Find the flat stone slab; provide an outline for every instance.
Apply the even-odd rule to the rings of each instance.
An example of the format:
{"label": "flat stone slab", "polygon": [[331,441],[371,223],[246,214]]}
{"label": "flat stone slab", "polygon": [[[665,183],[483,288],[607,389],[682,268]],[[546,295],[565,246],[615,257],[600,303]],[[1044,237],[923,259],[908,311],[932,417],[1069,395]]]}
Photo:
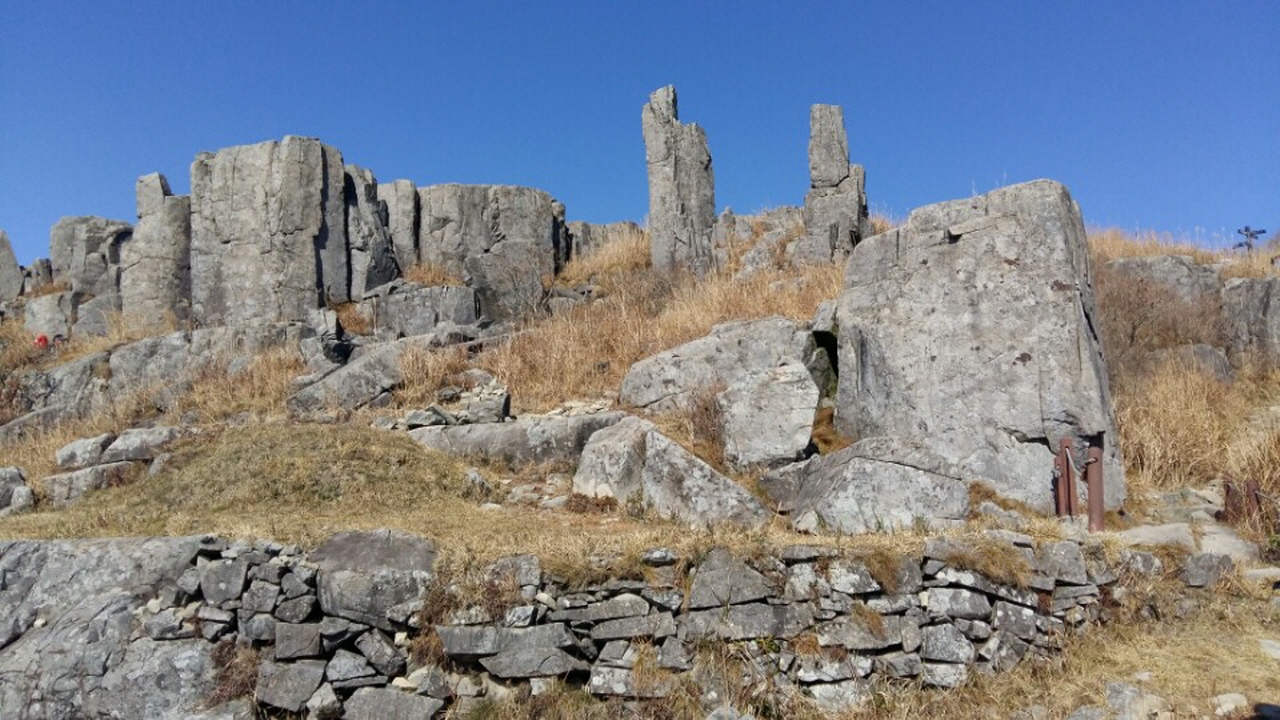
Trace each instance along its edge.
{"label": "flat stone slab", "polygon": [[585,672],[591,667],[586,663],[571,656],[562,650],[552,647],[527,647],[508,650],[480,660],[481,665],[492,674],[503,679],[561,676],[571,672]]}

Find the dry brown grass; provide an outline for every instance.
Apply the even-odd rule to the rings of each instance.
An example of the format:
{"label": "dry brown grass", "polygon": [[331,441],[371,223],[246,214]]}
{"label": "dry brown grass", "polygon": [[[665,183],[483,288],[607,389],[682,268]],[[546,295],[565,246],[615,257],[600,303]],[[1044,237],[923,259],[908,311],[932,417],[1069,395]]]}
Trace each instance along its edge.
{"label": "dry brown grass", "polygon": [[216,673],[216,683],[207,700],[209,706],[214,706],[232,700],[251,695],[256,685],[260,654],[257,650],[239,645],[232,640],[222,640],[214,646],[211,657]]}
{"label": "dry brown grass", "polygon": [[1096,268],[1109,260],[1127,257],[1140,257],[1162,255],[1188,255],[1201,264],[1223,262],[1222,278],[1245,277],[1268,277],[1280,272],[1270,261],[1280,250],[1275,242],[1269,242],[1250,253],[1239,250],[1210,250],[1199,246],[1188,240],[1176,238],[1172,234],[1147,231],[1135,234],[1115,228],[1089,230],[1089,244]]}
{"label": "dry brown grass", "polygon": [[623,233],[613,241],[599,248],[585,257],[575,257],[563,268],[555,283],[559,287],[575,287],[588,282],[603,283],[602,291],[607,292],[617,291],[616,281],[621,278],[627,278],[650,267],[651,259],[649,236],[645,230]]}
{"label": "dry brown grass", "polygon": [[442,266],[424,262],[420,262],[410,266],[402,271],[402,277],[407,281],[426,286],[461,286],[465,285],[462,279],[454,275]]}
{"label": "dry brown grass", "polygon": [[22,296],[26,299],[44,296],[67,291],[71,289],[70,283],[64,280],[51,282],[37,288]]}
{"label": "dry brown grass", "polygon": [[691,278],[665,279],[648,272],[635,273],[603,298],[542,322],[507,343],[481,353],[475,361],[511,386],[514,401],[527,411],[551,409],[567,398],[589,398],[614,395],[630,365],[639,360],[708,333],[714,324],[779,315],[807,322],[822,301],[837,296],[842,281],[842,269],[831,264],[794,271],[763,271],[741,281],[726,275],[714,275],[699,282]]}
{"label": "dry brown grass", "polygon": [[373,334],[374,328],[372,320],[363,313],[359,304],[354,302],[349,302],[336,305],[331,308],[335,313],[340,327],[346,332],[363,336]]}
{"label": "dry brown grass", "polygon": [[303,359],[295,349],[280,347],[270,349],[259,355],[233,375],[225,371],[225,363],[215,363],[203,372],[197,374],[189,390],[183,394],[165,414],[168,419],[176,423],[192,415],[200,423],[216,422],[235,416],[259,421],[284,417],[284,401],[290,393],[293,380],[307,372]]}
{"label": "dry brown grass", "polygon": [[448,384],[453,376],[464,371],[470,367],[468,350],[460,345],[432,350],[421,346],[414,346],[405,351],[400,358],[400,366],[405,380],[393,393],[396,407],[425,407],[437,402],[436,391]]}

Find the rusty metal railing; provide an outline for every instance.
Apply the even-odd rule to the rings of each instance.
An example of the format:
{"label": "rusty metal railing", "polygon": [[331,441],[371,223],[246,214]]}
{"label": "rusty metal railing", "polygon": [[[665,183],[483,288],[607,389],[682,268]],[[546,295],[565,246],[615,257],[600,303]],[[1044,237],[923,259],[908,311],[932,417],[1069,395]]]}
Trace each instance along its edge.
{"label": "rusty metal railing", "polygon": [[[1072,456],[1074,442],[1072,438],[1063,438],[1060,442],[1060,448],[1055,460],[1054,476],[1055,484],[1055,501],[1057,515],[1061,517],[1075,517],[1079,512],[1079,499],[1075,481],[1075,469]],[[1083,476],[1088,496],[1087,500],[1088,526],[1090,532],[1097,532],[1103,530],[1105,509],[1104,498],[1104,484],[1102,463],[1103,451],[1101,441],[1089,445]]]}

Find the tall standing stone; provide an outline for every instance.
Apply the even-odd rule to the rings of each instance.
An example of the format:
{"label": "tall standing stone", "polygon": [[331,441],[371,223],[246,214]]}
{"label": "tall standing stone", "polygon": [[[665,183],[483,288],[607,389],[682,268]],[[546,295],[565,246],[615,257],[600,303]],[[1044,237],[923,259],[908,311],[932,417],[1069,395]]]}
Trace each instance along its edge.
{"label": "tall standing stone", "polygon": [[1087,444],[1102,441],[1106,507],[1117,508],[1125,496],[1125,478],[1097,323],[1086,235],[1078,207],[1062,184],[1041,180],[996,190],[987,195],[917,208],[902,227],[864,241],[852,252],[837,310],[839,372],[836,426],[847,437],[881,437],[923,443],[952,471],[917,460],[915,469],[985,482],[1003,496],[1047,512],[1053,509],[1053,460],[1061,439],[1072,439],[1082,468]]}
{"label": "tall standing stone", "polygon": [[344,195],[346,204],[346,230],[350,252],[351,281],[350,296],[353,300],[361,300],[367,291],[389,282],[400,274],[393,252],[391,236],[387,226],[387,208],[378,198],[378,184],[371,171],[349,164],[345,171]]}
{"label": "tall standing stone", "polygon": [[712,164],[705,133],[697,124],[679,123],[676,94],[672,85],[654,91],[642,111],[642,129],[645,143],[650,198],[649,223],[653,268],[663,272],[690,271],[700,276],[715,268],[710,238],[716,219]]}
{"label": "tall standing stone", "polygon": [[165,177],[157,172],[138,178],[135,186],[138,220],[132,238],[121,246],[120,268],[121,276],[120,286],[121,312],[129,324],[139,327],[159,329],[187,319],[190,301],[191,281],[190,267],[191,235],[190,196],[173,196]]}
{"label": "tall standing stone", "polygon": [[195,320],[203,325],[215,325],[304,320],[316,307],[350,301],[350,282],[345,217],[343,159],[338,151],[314,139],[288,136],[282,140],[235,147],[198,155],[191,168],[192,239],[191,243],[192,309]]}
{"label": "tall standing stone", "polygon": [[801,263],[819,263],[843,259],[868,231],[864,170],[860,165],[850,164],[842,110],[840,106],[819,104],[811,107],[809,146],[808,150],[811,185],[805,199],[804,214],[806,233],[792,247],[792,260]]}
{"label": "tall standing stone", "polygon": [[379,183],[378,188],[378,197],[387,207],[387,225],[390,235],[395,258],[402,272],[418,262],[418,232],[419,214],[417,189],[412,181],[400,179],[389,183]]}
{"label": "tall standing stone", "polygon": [[461,280],[475,289],[482,313],[497,322],[514,319],[536,308],[542,300],[545,287],[558,272],[567,253],[568,235],[563,206],[545,192],[527,187],[447,184],[420,188],[419,259]]}
{"label": "tall standing stone", "polygon": [[18,264],[7,235],[4,230],[0,229],[0,302],[16,299],[22,292],[23,286],[23,274],[22,269]]}

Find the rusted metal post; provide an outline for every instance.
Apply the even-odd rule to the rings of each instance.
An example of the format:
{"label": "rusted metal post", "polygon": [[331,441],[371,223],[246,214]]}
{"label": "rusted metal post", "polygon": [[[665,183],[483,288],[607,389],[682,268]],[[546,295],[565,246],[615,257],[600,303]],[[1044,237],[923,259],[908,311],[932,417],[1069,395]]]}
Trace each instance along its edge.
{"label": "rusted metal post", "polygon": [[1105,507],[1104,503],[1103,452],[1101,439],[1096,443],[1091,443],[1089,448],[1085,471],[1085,480],[1088,493],[1088,526],[1090,532],[1098,532],[1104,530],[1104,523]]}
{"label": "rusted metal post", "polygon": [[1077,511],[1077,500],[1074,479],[1073,464],[1071,460],[1072,440],[1068,438],[1062,438],[1060,446],[1060,450],[1055,460],[1056,492],[1056,511],[1059,516],[1074,516]]}

